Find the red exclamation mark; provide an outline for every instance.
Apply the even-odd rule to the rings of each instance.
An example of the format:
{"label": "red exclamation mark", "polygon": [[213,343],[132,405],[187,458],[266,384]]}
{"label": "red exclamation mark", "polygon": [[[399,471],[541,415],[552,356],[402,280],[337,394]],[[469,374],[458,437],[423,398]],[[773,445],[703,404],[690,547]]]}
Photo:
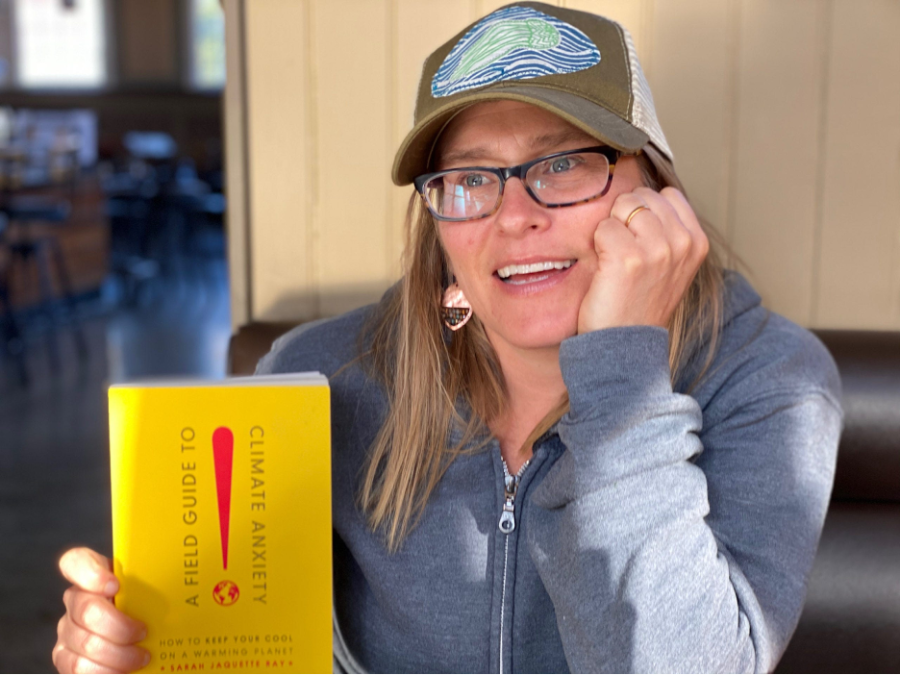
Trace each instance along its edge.
{"label": "red exclamation mark", "polygon": [[223,564],[223,569],[227,570],[231,495],[234,439],[232,431],[226,427],[219,427],[214,432],[212,436],[220,530]]}

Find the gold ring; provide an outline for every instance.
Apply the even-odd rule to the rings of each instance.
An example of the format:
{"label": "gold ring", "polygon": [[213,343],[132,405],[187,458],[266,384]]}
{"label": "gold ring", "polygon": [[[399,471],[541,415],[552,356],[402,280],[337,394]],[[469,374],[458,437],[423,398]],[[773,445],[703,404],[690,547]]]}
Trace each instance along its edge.
{"label": "gold ring", "polygon": [[643,210],[649,210],[648,206],[641,205],[634,209],[628,216],[624,222],[625,226],[628,227],[633,218],[640,212]]}

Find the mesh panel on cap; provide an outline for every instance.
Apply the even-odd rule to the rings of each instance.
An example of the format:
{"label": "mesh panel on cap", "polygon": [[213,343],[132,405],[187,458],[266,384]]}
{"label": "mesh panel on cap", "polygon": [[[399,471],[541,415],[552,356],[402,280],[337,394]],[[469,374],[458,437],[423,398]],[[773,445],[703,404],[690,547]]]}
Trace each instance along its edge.
{"label": "mesh panel on cap", "polygon": [[672,154],[658,120],[651,92],[640,65],[634,43],[630,33],[623,25],[622,28],[631,71],[631,86],[633,94],[632,117],[631,121],[633,125],[647,134],[653,144],[671,160]]}

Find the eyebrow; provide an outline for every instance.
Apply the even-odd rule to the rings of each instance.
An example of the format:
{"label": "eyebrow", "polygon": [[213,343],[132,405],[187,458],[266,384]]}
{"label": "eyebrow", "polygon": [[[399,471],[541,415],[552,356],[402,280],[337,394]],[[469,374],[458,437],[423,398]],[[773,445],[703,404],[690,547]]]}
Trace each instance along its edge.
{"label": "eyebrow", "polygon": [[[586,141],[584,132],[573,128],[553,133],[541,134],[526,141],[530,150],[544,150],[573,140]],[[477,160],[489,156],[492,151],[483,145],[472,148],[444,153],[441,158],[441,164],[452,164]],[[600,145],[600,141],[595,142]]]}

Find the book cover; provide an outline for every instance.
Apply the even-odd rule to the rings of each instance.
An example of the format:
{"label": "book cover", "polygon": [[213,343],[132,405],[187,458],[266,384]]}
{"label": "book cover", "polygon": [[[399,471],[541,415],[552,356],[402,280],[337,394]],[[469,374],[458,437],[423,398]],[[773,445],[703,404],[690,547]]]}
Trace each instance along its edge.
{"label": "book cover", "polygon": [[115,605],[147,624],[148,636],[141,644],[152,652],[151,662],[142,672],[332,672],[332,596],[330,404],[327,380],[318,373],[229,379],[218,383],[158,383],[150,385],[116,385],[109,388],[114,569],[122,584]]}

